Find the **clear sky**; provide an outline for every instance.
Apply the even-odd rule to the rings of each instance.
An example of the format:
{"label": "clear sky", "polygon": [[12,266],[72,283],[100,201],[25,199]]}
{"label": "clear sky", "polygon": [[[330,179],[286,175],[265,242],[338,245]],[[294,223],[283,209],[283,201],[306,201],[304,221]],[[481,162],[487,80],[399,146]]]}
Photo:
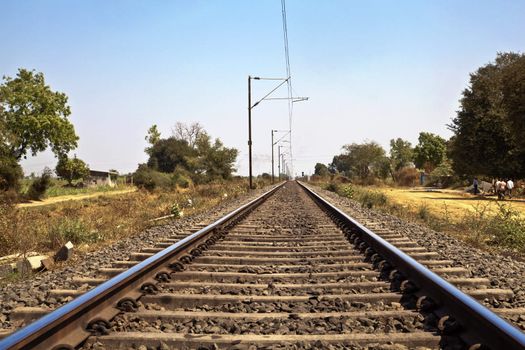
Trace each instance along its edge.
{"label": "clear sky", "polygon": [[[75,153],[96,170],[115,168],[122,172],[133,171],[138,163],[146,161],[144,136],[150,125],[157,124],[165,137],[176,122],[199,121],[212,136],[221,138],[225,144],[239,149],[238,167],[241,174],[247,174],[247,75],[285,76],[285,66],[281,21],[280,0],[208,1],[140,1],[0,0],[0,75],[15,75],[19,67],[42,71],[52,88],[67,93],[72,110],[71,119],[80,138],[79,146]],[[525,44],[525,1],[497,0],[338,1],[288,0],[287,7],[291,68],[296,94],[310,97],[310,101],[294,104],[294,155],[296,172],[312,173],[315,162],[329,162],[345,143],[376,140],[387,149],[390,138],[401,137],[416,143],[419,131],[430,131],[448,138],[450,134],[446,127],[457,110],[461,91],[467,86],[469,73],[493,59],[498,51],[523,51]],[[255,173],[270,172],[270,129],[285,129],[288,123],[286,102],[269,100],[253,109]],[[40,171],[45,166],[54,167],[56,160],[47,152],[23,162],[25,172]],[[254,82],[255,99],[271,89],[271,83]]]}

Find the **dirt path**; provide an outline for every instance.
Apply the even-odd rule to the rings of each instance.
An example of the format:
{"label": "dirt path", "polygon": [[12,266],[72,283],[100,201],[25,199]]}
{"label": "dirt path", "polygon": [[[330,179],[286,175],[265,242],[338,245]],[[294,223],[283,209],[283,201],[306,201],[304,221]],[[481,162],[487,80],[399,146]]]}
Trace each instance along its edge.
{"label": "dirt path", "polygon": [[28,203],[23,203],[16,205],[20,208],[34,207],[41,206],[49,205],[61,202],[73,200],[78,201],[76,200],[81,200],[103,196],[109,196],[125,194],[135,192],[137,188],[130,188],[128,189],[111,191],[99,192],[87,194],[70,195],[53,197],[45,199],[41,201],[32,201]]}
{"label": "dirt path", "polygon": [[486,206],[486,210],[492,212],[496,212],[498,208],[498,203],[509,205],[514,209],[520,211],[525,217],[525,200],[521,199],[507,199],[503,201],[497,201],[495,196],[486,197],[480,196],[475,196],[458,191],[450,190],[435,190],[413,189],[404,189],[383,187],[378,189],[388,196],[391,201],[403,206],[419,207],[423,205],[427,206],[432,212],[439,213],[444,213],[446,208],[450,215],[463,215],[466,209],[473,212],[481,210]]}

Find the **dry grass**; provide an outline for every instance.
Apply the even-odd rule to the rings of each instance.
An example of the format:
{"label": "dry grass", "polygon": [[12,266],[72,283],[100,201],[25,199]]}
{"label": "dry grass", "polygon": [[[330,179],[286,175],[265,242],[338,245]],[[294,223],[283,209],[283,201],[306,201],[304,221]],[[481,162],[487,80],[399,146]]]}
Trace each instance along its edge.
{"label": "dry grass", "polygon": [[[417,192],[422,196],[434,198],[441,203],[424,200],[415,200],[404,202],[400,200],[401,196],[392,197],[388,191],[395,191],[395,189],[390,190],[351,185],[344,185],[324,184],[325,188],[345,197],[351,198],[361,203],[364,207],[377,209],[407,220],[416,222],[464,241],[474,246],[485,249],[500,249],[520,255],[525,255],[525,220],[523,208],[515,205],[515,202],[500,202],[485,200],[474,200],[467,208],[461,201],[469,201],[469,196],[439,193]],[[449,201],[445,199],[453,196]]]}
{"label": "dry grass", "polygon": [[238,196],[247,191],[247,185],[241,180],[222,184],[211,184],[198,186],[192,189],[157,192],[138,191],[121,195],[101,196],[80,201],[62,202],[41,207],[19,208],[5,201],[0,203],[0,256],[15,253],[34,251],[46,252],[55,250],[67,241],[71,241],[85,251],[95,249],[100,245],[122,239],[153,225],[149,220],[161,216],[170,214],[171,209],[176,202],[183,210],[185,215],[189,215],[207,210],[226,198],[224,194],[229,198]]}
{"label": "dry grass", "polygon": [[[495,197],[491,197],[475,196],[457,191],[447,190],[431,191],[386,187],[377,187],[376,190],[385,194],[391,202],[412,211],[423,205],[428,207],[433,212],[442,212],[446,206],[451,215],[451,219],[457,218],[459,220],[468,211],[475,214],[482,206],[488,214],[497,214],[499,211],[499,205],[501,202],[497,201]],[[504,203],[525,216],[525,201],[521,198],[517,199],[507,200],[502,203]]]}

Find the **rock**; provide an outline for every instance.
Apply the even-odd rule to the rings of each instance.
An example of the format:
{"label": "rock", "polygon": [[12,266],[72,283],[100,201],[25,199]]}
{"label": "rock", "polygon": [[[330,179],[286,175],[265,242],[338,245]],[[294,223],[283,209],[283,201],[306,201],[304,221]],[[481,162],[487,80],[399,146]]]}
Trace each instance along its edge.
{"label": "rock", "polygon": [[69,241],[61,247],[57,252],[54,257],[55,262],[56,261],[64,261],[68,260],[72,257],[74,245]]}
{"label": "rock", "polygon": [[48,257],[45,257],[47,258],[41,260],[42,267],[46,270],[50,270],[54,264],[54,260],[52,258]]}
{"label": "rock", "polygon": [[0,265],[0,277],[6,277],[12,273],[14,272],[14,271],[13,267],[9,264],[7,265]]}
{"label": "rock", "polygon": [[31,272],[32,274],[32,266],[28,259],[26,258],[24,258],[16,263],[16,269],[18,273],[25,276],[30,274]]}

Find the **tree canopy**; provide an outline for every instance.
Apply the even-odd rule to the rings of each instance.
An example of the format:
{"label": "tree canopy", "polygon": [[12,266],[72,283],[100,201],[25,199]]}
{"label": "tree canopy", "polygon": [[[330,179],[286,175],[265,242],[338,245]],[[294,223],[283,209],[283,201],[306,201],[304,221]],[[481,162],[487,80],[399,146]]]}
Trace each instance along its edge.
{"label": "tree canopy", "polygon": [[167,173],[172,173],[178,170],[182,170],[193,175],[194,181],[202,181],[218,179],[229,179],[235,170],[234,165],[238,152],[235,148],[226,148],[220,139],[213,140],[198,123],[194,123],[189,126],[181,123],[177,123],[174,132],[174,136],[164,139],[157,140],[148,150],[150,156],[147,165],[152,169]]}
{"label": "tree canopy", "polygon": [[446,140],[440,136],[426,132],[420,132],[418,139],[418,144],[414,149],[414,162],[416,166],[430,172],[436,168],[446,158],[447,146]]}
{"label": "tree canopy", "polygon": [[481,67],[470,76],[470,85],[463,92],[459,111],[449,127],[455,133],[451,140],[449,154],[453,161],[454,170],[461,175],[513,176],[523,175],[525,168],[525,138],[523,137],[525,129],[525,55],[513,53],[499,53],[495,61]]}
{"label": "tree canopy", "polygon": [[325,164],[321,163],[316,163],[314,170],[314,174],[317,175],[321,176],[325,176],[329,174],[329,170],[327,166]]}
{"label": "tree canopy", "polygon": [[69,158],[66,156],[61,156],[57,164],[55,169],[55,173],[60,177],[68,181],[69,184],[71,185],[74,180],[82,179],[89,175],[89,168],[87,164],[83,161],[75,156],[73,158]]}
{"label": "tree canopy", "polygon": [[162,172],[169,173],[173,172],[178,165],[188,169],[190,168],[191,159],[197,155],[196,150],[190,147],[186,141],[180,140],[173,137],[170,137],[166,139],[159,139],[155,144],[150,147],[148,152],[150,156],[147,164],[151,168]]}
{"label": "tree canopy", "polygon": [[390,140],[390,158],[392,162],[393,167],[396,171],[406,166],[413,161],[414,154],[414,150],[410,142],[402,139],[403,138],[399,138]]}
{"label": "tree canopy", "polygon": [[71,112],[67,102],[67,96],[63,93],[53,91],[49,86],[45,84],[44,74],[23,69],[19,69],[16,78],[3,77],[4,82],[0,87],[0,149],[5,155],[18,161],[29,153],[35,155],[49,147],[58,156],[66,154],[77,146],[77,137],[73,127],[68,118]]}
{"label": "tree canopy", "polygon": [[377,143],[373,141],[360,144],[354,143],[343,146],[343,153],[334,157],[332,164],[331,163],[330,168],[352,177],[354,176],[364,179],[372,175],[381,177],[385,176],[385,163],[387,162],[385,150]]}

